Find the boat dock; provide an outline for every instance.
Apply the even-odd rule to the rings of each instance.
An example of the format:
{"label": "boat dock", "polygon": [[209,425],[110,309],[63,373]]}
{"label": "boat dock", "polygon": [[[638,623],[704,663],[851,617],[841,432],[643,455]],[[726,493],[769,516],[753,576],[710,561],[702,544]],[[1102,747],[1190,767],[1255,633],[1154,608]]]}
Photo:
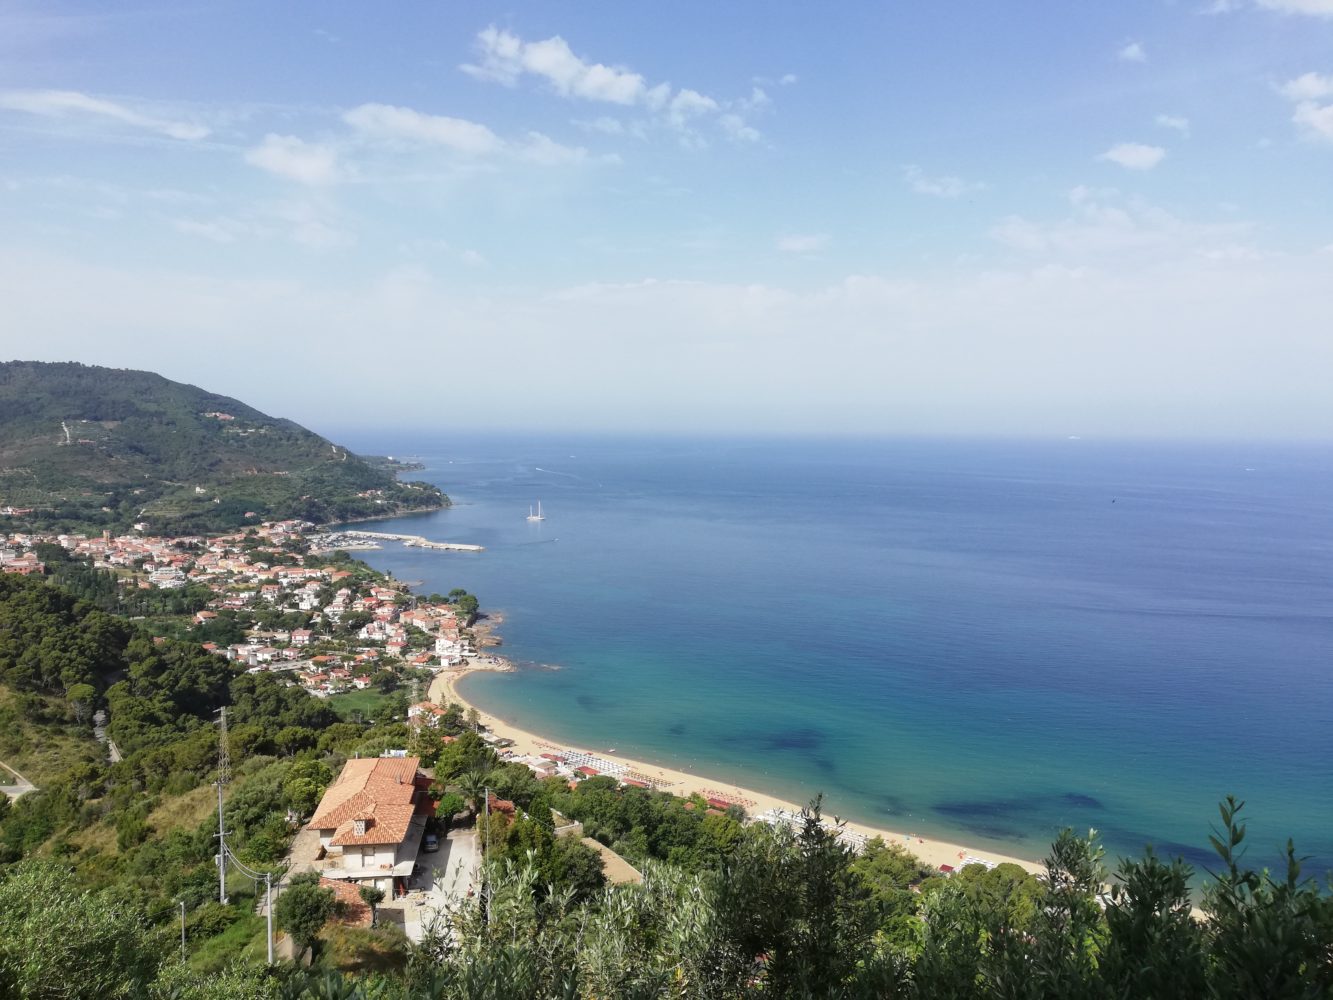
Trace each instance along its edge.
{"label": "boat dock", "polygon": [[312,546],[321,551],[379,548],[382,541],[397,541],[408,547],[453,551],[477,552],[484,551],[484,546],[461,543],[432,541],[421,536],[393,533],[358,530],[344,530],[311,537]]}

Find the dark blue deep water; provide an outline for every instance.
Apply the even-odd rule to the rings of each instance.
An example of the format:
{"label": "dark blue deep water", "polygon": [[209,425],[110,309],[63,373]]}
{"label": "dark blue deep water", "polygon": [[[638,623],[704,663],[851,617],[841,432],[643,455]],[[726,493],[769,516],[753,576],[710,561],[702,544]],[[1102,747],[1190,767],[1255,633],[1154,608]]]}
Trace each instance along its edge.
{"label": "dark blue deep water", "polygon": [[[501,717],[580,745],[606,747],[802,800],[822,790],[831,813],[1037,858],[1060,826],[1100,830],[1112,855],[1138,852],[1146,841],[1202,864],[1217,800],[1230,792],[1249,802],[1252,861],[1273,864],[1287,835],[1320,872],[1333,865],[1333,448],[1321,446],[893,441],[704,441],[513,438],[430,438],[349,434],[353,448],[416,457],[457,503],[452,510],[372,525],[487,546],[477,556],[393,548],[365,554],[368,562],[433,592],[463,586],[505,617],[503,653],[533,669],[468,678],[467,693]],[[524,519],[539,498],[549,519],[539,524]]]}

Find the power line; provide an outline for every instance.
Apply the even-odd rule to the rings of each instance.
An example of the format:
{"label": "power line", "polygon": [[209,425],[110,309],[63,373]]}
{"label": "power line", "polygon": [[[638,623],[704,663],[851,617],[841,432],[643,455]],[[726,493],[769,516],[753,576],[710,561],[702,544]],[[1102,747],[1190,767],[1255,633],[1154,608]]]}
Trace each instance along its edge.
{"label": "power line", "polygon": [[231,773],[226,707],[219,709],[219,735],[217,793],[218,801],[218,831],[219,851],[216,859],[219,873],[219,901],[225,905],[228,901],[226,893],[226,877],[228,861],[244,875],[252,879],[256,886],[262,879],[266,890],[265,900],[267,939],[267,963],[272,966],[274,959],[273,910],[272,899],[272,873],[256,871],[240,861],[227,843],[224,814],[224,787],[230,781]]}

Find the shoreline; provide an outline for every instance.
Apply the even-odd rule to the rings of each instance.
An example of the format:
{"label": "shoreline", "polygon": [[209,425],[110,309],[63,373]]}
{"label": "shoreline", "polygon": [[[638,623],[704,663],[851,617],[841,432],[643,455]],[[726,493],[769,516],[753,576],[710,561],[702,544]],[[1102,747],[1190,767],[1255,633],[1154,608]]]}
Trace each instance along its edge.
{"label": "shoreline", "polygon": [[[523,728],[488,711],[459,692],[458,681],[471,674],[485,671],[512,672],[517,670],[507,659],[486,653],[493,663],[443,669],[431,680],[429,698],[438,704],[453,702],[477,711],[483,724],[494,734],[514,741],[514,752],[533,756],[562,749],[591,754],[615,763],[649,778],[660,790],[681,796],[696,794],[725,798],[743,805],[750,818],[771,810],[798,813],[803,806],[773,795],[701,775],[629,757],[618,752],[580,747],[557,741]],[[845,830],[869,838],[880,836],[887,843],[898,843],[935,871],[944,865],[957,869],[965,859],[1015,864],[1034,874],[1042,873],[1045,866],[1033,861],[947,841],[925,838],[911,833],[843,820]]]}
{"label": "shoreline", "polygon": [[451,501],[439,505],[409,508],[389,513],[370,515],[363,517],[344,520],[324,522],[316,526],[318,530],[322,530],[355,524],[394,519],[415,514],[432,512],[449,509],[452,505]]}

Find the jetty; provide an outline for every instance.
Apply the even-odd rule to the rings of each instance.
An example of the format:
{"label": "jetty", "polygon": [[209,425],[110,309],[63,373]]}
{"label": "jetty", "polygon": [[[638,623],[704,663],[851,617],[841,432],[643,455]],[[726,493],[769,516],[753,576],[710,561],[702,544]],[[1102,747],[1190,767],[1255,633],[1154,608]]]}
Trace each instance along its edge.
{"label": "jetty", "polygon": [[417,535],[359,530],[343,530],[310,536],[311,549],[322,552],[338,550],[378,549],[385,540],[399,542],[408,547],[452,551],[479,552],[484,550],[484,546],[462,543],[433,541]]}

